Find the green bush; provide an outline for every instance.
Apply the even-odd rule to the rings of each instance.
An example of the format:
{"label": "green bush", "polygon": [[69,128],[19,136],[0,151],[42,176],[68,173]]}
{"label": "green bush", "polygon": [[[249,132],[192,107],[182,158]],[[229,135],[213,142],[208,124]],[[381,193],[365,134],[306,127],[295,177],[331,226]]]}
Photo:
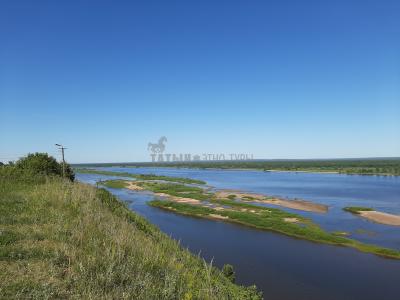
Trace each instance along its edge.
{"label": "green bush", "polygon": [[63,176],[63,166],[64,168],[65,176],[72,181],[74,180],[75,176],[73,171],[69,164],[58,163],[54,157],[50,156],[46,153],[40,153],[31,153],[24,157],[18,160],[15,164],[15,168],[24,170],[28,170],[34,174],[50,176],[52,175]]}
{"label": "green bush", "polygon": [[225,264],[222,269],[222,273],[232,282],[234,283],[236,278],[233,266],[229,264]]}

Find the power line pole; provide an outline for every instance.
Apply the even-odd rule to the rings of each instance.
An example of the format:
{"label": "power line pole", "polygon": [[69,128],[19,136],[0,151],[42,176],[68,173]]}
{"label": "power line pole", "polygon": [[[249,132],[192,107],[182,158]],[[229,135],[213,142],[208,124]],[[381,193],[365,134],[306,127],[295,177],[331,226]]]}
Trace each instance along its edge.
{"label": "power line pole", "polygon": [[64,150],[68,148],[65,148],[63,145],[59,144],[54,144],[60,149],[62,153],[62,162],[63,160],[62,168],[62,172],[64,178],[65,176],[65,163]]}

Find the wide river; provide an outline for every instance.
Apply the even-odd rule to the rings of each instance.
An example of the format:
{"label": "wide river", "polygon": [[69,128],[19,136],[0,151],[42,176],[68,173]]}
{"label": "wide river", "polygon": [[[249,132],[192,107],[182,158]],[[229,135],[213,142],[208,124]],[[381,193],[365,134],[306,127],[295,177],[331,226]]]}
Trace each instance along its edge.
{"label": "wide river", "polygon": [[[149,220],[167,234],[180,241],[183,246],[219,267],[227,263],[234,265],[236,271],[237,283],[245,285],[256,284],[259,289],[263,291],[265,299],[400,299],[400,260],[387,259],[364,253],[349,248],[319,244],[284,236],[276,233],[249,228],[239,225],[178,215],[148,206],[146,202],[154,198],[150,194],[124,190],[108,189],[114,194],[128,203],[129,207]],[[400,227],[372,223],[342,210],[346,206],[365,206],[392,213],[400,214],[400,177],[281,172],[270,172],[239,170],[207,170],[176,168],[132,168],[108,167],[99,169],[112,171],[185,177],[204,180],[207,184],[219,189],[234,189],[289,198],[298,198],[328,205],[330,210],[325,214],[303,212],[298,210],[284,209],[308,217],[325,229],[331,231],[345,231],[351,233],[350,237],[363,242],[400,250]],[[77,174],[77,180],[92,184],[97,181],[116,177],[92,174]]]}

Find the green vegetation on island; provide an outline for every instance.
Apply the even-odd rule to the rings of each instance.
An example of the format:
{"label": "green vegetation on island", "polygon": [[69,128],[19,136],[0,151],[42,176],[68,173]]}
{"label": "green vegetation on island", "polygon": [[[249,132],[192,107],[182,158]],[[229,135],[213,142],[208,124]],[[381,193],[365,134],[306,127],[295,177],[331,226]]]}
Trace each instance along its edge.
{"label": "green vegetation on island", "polygon": [[221,219],[225,221],[237,223],[260,229],[278,232],[286,235],[304,239],[315,242],[335,245],[352,247],[364,252],[371,253],[385,257],[390,258],[400,259],[400,251],[380,247],[366,244],[344,237],[336,232],[331,233],[324,230],[310,220],[297,214],[289,213],[282,210],[268,207],[263,207],[246,203],[242,203],[230,200],[212,200],[211,203],[216,204],[222,204],[225,209],[217,209],[209,206],[195,205],[173,201],[155,200],[148,203],[152,206],[160,208],[186,215],[215,219]]}
{"label": "green vegetation on island", "polygon": [[117,189],[126,188],[128,185],[126,181],[127,180],[116,179],[118,180],[111,180],[99,181],[98,184],[109,188],[113,188]]}
{"label": "green vegetation on island", "polygon": [[[213,193],[198,187],[188,186],[183,184],[139,181],[134,183],[142,189],[171,196],[178,199],[159,200],[157,199],[148,202],[149,205],[163,209],[186,215],[214,219],[218,219],[260,229],[273,231],[298,238],[321,243],[352,247],[364,252],[371,253],[389,258],[393,258],[400,259],[400,251],[362,243],[352,239],[346,238],[349,233],[339,232],[327,232],[314,223],[309,219],[297,214],[287,212],[283,210],[249,203],[252,199],[237,200],[229,195],[225,198],[219,198]],[[122,180],[109,180],[101,183],[107,186],[125,188],[128,184]],[[187,199],[199,200],[201,202],[193,203],[187,203]],[[372,210],[367,208],[351,208],[357,210]]]}
{"label": "green vegetation on island", "polygon": [[349,212],[356,214],[358,214],[362,211],[373,211],[374,209],[367,207],[344,207],[343,210]]}
{"label": "green vegetation on island", "polygon": [[157,193],[162,193],[167,194],[171,196],[175,196],[179,197],[190,198],[198,200],[207,200],[211,198],[214,194],[206,192],[204,189],[197,187],[189,186],[181,184],[170,183],[148,182],[139,182],[136,184],[147,190]]}
{"label": "green vegetation on island", "polygon": [[134,178],[140,180],[155,180],[175,182],[179,183],[192,184],[205,184],[205,182],[201,180],[192,179],[188,178],[176,177],[167,176],[151,174],[134,174],[126,172],[105,171],[101,170],[82,168],[74,168],[75,172],[78,173],[96,174],[103,175],[115,176],[124,177]]}
{"label": "green vegetation on island", "polygon": [[128,209],[122,202],[105,190],[61,178],[58,168],[37,167],[34,163],[31,167],[0,166],[0,299],[202,299],[260,299],[262,295],[253,287],[244,287],[233,284],[234,273],[230,266],[223,268],[223,272],[193,255],[146,220]]}

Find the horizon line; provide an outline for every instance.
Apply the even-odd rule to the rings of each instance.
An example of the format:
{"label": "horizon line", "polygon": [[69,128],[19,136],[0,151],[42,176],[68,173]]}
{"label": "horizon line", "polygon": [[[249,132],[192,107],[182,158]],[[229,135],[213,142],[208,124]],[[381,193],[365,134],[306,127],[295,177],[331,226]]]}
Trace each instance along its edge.
{"label": "horizon line", "polygon": [[160,162],[145,161],[115,162],[89,162],[69,163],[72,165],[86,165],[93,164],[91,165],[100,164],[159,164],[166,164],[164,165],[179,163],[183,164],[188,163],[205,163],[228,162],[251,162],[256,161],[260,162],[277,161],[329,161],[336,160],[334,161],[341,160],[383,160],[387,159],[392,160],[400,159],[400,156],[386,156],[384,157],[359,157],[337,158],[287,158],[265,159],[261,159],[239,160],[210,160],[188,161],[172,161],[166,162],[168,161]]}

